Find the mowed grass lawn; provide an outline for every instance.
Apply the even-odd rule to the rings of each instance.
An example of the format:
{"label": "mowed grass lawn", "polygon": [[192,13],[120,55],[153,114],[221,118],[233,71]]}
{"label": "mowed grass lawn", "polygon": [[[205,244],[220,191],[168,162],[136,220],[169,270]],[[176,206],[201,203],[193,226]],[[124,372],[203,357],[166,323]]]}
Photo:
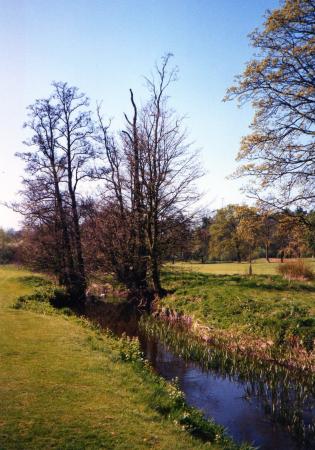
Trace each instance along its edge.
{"label": "mowed grass lawn", "polygon": [[117,356],[116,341],[110,337],[104,337],[105,352],[91,346],[91,336],[93,332],[76,321],[60,315],[46,315],[24,310],[16,310],[11,307],[18,295],[29,293],[34,289],[29,282],[32,273],[10,267],[0,267],[0,355],[1,359],[0,376],[0,449],[7,449],[123,449],[131,450],[148,448],[167,449],[184,449],[219,448],[215,445],[205,444],[191,436],[178,425],[158,414],[150,404],[154,387],[134,369],[132,364],[122,362]]}
{"label": "mowed grass lawn", "polygon": [[[248,274],[249,266],[248,262],[236,263],[238,262],[228,263],[221,262],[215,263],[210,263],[204,264],[196,262],[177,262],[174,266],[179,269],[187,271],[202,273],[206,274],[223,275],[231,275],[233,274],[244,275]],[[272,259],[269,264],[265,259],[259,259],[253,261],[252,267],[254,275],[277,275],[277,269],[280,263],[280,260]],[[315,260],[309,258],[305,260],[310,267],[315,271]],[[167,267],[172,267],[172,264],[168,264]]]}
{"label": "mowed grass lawn", "polygon": [[[249,264],[227,263],[209,264],[187,263],[168,264],[164,268],[163,278],[165,287],[172,293],[163,299],[162,305],[193,317],[202,323],[215,329],[228,331],[239,334],[252,335],[271,339],[280,344],[292,335],[300,336],[308,349],[312,347],[315,336],[315,282],[290,282],[275,274],[278,263],[268,263],[262,260],[258,260],[253,265],[254,276],[250,277],[245,274]],[[315,268],[314,262],[308,262]]]}

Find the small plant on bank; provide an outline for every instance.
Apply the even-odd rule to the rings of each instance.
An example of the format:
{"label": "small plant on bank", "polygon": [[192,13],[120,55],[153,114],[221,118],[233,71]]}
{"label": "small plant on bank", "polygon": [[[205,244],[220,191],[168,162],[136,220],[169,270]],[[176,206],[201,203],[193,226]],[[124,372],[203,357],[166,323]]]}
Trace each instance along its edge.
{"label": "small plant on bank", "polygon": [[122,361],[136,362],[140,362],[143,361],[143,354],[140,348],[139,342],[138,338],[135,337],[131,338],[123,334],[121,338],[117,341],[119,342],[120,357]]}
{"label": "small plant on bank", "polygon": [[296,260],[280,264],[277,269],[280,274],[286,279],[291,280],[298,280],[302,281],[307,280],[314,280],[314,273],[310,266],[305,263],[302,259]]}

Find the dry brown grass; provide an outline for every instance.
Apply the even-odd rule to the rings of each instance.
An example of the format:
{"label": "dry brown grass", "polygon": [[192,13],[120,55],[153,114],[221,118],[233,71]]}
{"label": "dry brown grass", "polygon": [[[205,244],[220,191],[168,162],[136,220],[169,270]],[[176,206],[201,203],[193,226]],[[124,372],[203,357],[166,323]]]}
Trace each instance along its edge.
{"label": "dry brown grass", "polygon": [[305,263],[305,261],[301,259],[296,259],[298,260],[294,260],[280,264],[277,269],[279,273],[286,279],[291,280],[296,280],[305,281],[314,279],[314,273],[312,269],[309,264]]}

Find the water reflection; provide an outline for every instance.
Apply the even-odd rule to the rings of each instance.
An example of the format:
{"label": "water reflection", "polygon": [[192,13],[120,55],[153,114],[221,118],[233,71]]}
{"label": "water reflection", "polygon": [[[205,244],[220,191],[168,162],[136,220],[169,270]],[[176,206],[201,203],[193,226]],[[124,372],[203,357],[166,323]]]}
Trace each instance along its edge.
{"label": "water reflection", "polygon": [[286,450],[315,449],[314,431],[315,427],[314,419],[315,405],[313,378],[303,376],[276,365],[228,354],[224,350],[212,347],[189,337],[187,331],[156,319],[142,317],[140,329],[139,324],[140,312],[135,311],[131,305],[99,302],[86,307],[85,314],[91,319],[119,334],[125,333],[130,336],[138,336],[142,350],[157,372],[170,381],[177,376],[180,387],[185,394],[188,403],[202,410],[207,417],[212,417],[220,424],[225,426],[236,441],[248,441],[265,450]]}
{"label": "water reflection", "polygon": [[[203,341],[190,337],[186,330],[178,326],[154,319],[149,318],[142,321],[142,327],[147,335],[161,343],[185,361],[198,361],[198,365],[193,368],[201,372],[198,382],[209,385],[204,374],[210,375],[212,381],[219,378],[219,387],[222,391],[217,394],[216,399],[228,388],[226,407],[229,414],[233,406],[233,415],[239,414],[239,407],[249,411],[253,414],[252,423],[257,414],[268,419],[268,424],[274,426],[280,424],[299,441],[299,446],[282,448],[315,448],[314,433],[315,429],[314,414],[315,410],[314,385],[314,377],[287,369],[278,365],[256,360],[235,354],[230,354],[222,349],[207,345]],[[230,422],[229,416],[223,420],[211,409],[211,415],[219,422],[228,427],[235,437],[238,431]],[[203,404],[200,400],[198,404],[193,403],[207,412]],[[258,444],[261,440],[259,437],[253,441]],[[236,397],[234,391],[237,387],[238,392]],[[210,392],[214,391],[209,386]],[[241,427],[240,422],[236,427]]]}

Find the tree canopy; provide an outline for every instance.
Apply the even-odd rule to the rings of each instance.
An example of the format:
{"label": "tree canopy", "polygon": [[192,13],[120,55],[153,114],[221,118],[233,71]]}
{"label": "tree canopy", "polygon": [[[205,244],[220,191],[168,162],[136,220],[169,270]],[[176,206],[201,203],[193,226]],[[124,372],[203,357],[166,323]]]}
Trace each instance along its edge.
{"label": "tree canopy", "polygon": [[237,159],[243,162],[235,176],[253,176],[255,181],[246,186],[251,195],[274,206],[281,207],[296,204],[302,206],[315,205],[315,177],[314,173],[315,155],[315,0],[286,0],[279,9],[267,12],[266,19],[262,30],[256,29],[250,36],[251,45],[255,48],[255,56],[247,65],[245,71],[236,78],[236,84],[227,91],[226,100],[237,98],[240,104],[251,102],[255,112],[250,133],[242,139],[241,146]]}

